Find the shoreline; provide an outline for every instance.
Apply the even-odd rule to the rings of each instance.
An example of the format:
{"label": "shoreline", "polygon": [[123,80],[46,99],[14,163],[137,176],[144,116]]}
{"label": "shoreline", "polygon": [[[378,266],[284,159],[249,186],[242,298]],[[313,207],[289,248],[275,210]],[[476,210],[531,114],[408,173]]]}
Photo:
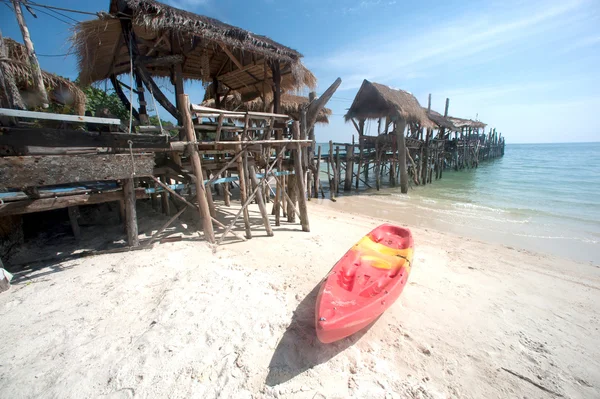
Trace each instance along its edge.
{"label": "shoreline", "polygon": [[559,234],[549,235],[548,229],[536,229],[537,225],[530,223],[530,217],[515,217],[509,212],[476,204],[446,203],[419,193],[397,194],[396,189],[385,187],[380,192],[370,189],[348,195],[340,194],[333,203],[329,198],[310,199],[316,203],[337,211],[395,221],[408,226],[417,226],[463,237],[501,245],[510,248],[517,248],[531,253],[543,255],[547,254],[579,263],[595,266],[600,265],[600,243],[586,238],[572,237]]}
{"label": "shoreline", "polygon": [[[342,342],[322,346],[314,334],[315,291],[328,271],[357,240],[384,220],[335,210],[309,201],[311,233],[303,233],[299,225],[285,222],[274,228],[275,237],[266,237],[256,205],[250,209],[256,237],[245,242],[229,242],[213,250],[192,228],[173,226],[168,233],[183,235],[183,241],[156,245],[152,250],[103,255],[47,264],[23,274],[15,274],[15,285],[0,296],[0,314],[4,326],[0,357],[11,361],[0,368],[0,397],[97,397],[124,398],[133,396],[279,398],[395,397],[448,398],[543,397],[548,393],[505,370],[535,381],[539,386],[566,397],[592,397],[600,395],[600,312],[597,307],[600,290],[600,269],[548,255],[534,254],[422,227],[409,226],[415,239],[415,258],[407,286],[397,302],[368,329]],[[144,217],[141,230],[148,235],[164,221],[159,217],[152,220]],[[103,235],[102,225],[82,229],[83,240]],[[147,206],[140,206],[139,215],[152,211]],[[224,209],[233,216],[237,208]]]}

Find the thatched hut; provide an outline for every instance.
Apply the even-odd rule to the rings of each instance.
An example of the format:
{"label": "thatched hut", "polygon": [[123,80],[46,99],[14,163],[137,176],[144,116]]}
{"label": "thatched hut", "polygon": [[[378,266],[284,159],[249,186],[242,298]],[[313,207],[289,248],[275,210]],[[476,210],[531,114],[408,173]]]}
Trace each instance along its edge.
{"label": "thatched hut", "polygon": [[[364,148],[375,148],[378,155],[377,165],[379,162],[380,152],[390,150],[396,153],[399,170],[401,191],[405,194],[408,190],[408,174],[406,166],[406,145],[405,130],[407,125],[413,127],[415,131],[424,128],[435,128],[435,124],[430,119],[415,97],[407,91],[394,89],[384,85],[364,80],[351,106],[345,116],[345,121],[352,121],[359,134],[360,155]],[[377,137],[371,137],[365,136],[364,131],[365,119],[381,119],[385,118],[385,125],[382,134]],[[388,135],[388,127],[393,124],[393,135]],[[395,185],[395,177],[392,171],[390,175],[391,182]],[[395,166],[390,169],[395,171]],[[359,159],[359,169],[361,163]],[[392,164],[396,163],[392,159]]]}
{"label": "thatched hut", "polygon": [[449,118],[444,116],[436,111],[427,108],[423,108],[427,115],[430,121],[435,124],[435,125],[440,131],[443,129],[447,131],[454,131],[458,130],[458,129]]}
{"label": "thatched hut", "polygon": [[[261,96],[251,101],[243,102],[240,94],[236,92],[235,94],[229,94],[221,100],[221,108],[226,110],[239,111],[273,112],[274,105],[272,95],[266,96],[266,105]],[[282,93],[280,100],[280,112],[289,116],[293,119],[299,121],[302,109],[307,107],[309,103],[309,97],[296,95],[288,93]],[[320,111],[317,116],[316,123],[329,124],[329,118],[332,114],[332,110],[324,107]],[[206,97],[202,104],[204,106],[211,107],[215,107],[215,99]]]}
{"label": "thatched hut", "polygon": [[455,117],[448,117],[448,118],[456,127],[459,130],[463,128],[482,129],[483,129],[488,125],[480,121],[474,121],[474,120]]}
{"label": "thatched hut", "polygon": [[[7,59],[2,60],[6,68],[10,68],[21,97],[28,108],[33,108],[38,105],[39,101],[36,89],[32,85],[33,80],[31,67],[25,46],[10,38],[3,38],[7,54]],[[83,115],[85,111],[86,98],[84,94],[75,83],[57,75],[42,70],[43,82],[51,102],[72,107],[76,114]]]}
{"label": "thatched hut", "polygon": [[[132,66],[139,87],[144,83],[165,109],[178,118],[177,108],[172,106],[151,79],[155,77],[171,78],[177,95],[183,93],[183,79],[202,81],[206,85],[211,83],[217,86],[217,90],[236,91],[247,101],[275,90],[276,113],[281,92],[316,87],[316,78],[301,62],[302,54],[266,37],[226,24],[215,19],[182,10],[151,0],[110,0],[109,14],[103,14],[97,19],[80,23],[76,27],[72,41],[79,58],[80,78],[83,85],[110,78],[119,94],[120,85],[115,77],[131,72]],[[141,115],[146,109],[140,109]]]}

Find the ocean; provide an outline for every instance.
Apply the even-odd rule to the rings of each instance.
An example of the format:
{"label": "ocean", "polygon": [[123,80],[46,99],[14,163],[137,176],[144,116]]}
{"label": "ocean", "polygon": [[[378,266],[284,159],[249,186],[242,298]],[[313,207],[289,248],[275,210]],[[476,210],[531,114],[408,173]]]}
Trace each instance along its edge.
{"label": "ocean", "polygon": [[[480,163],[478,168],[459,171],[445,170],[441,180],[433,181],[432,185],[411,187],[408,194],[401,194],[399,188],[385,187],[379,191],[364,188],[340,199],[340,205],[352,211],[424,227],[434,228],[463,236],[495,242],[516,248],[555,255],[579,261],[600,264],[600,143],[570,143],[566,144],[507,144],[504,157]],[[325,186],[327,182],[326,167],[322,167],[321,177]]]}

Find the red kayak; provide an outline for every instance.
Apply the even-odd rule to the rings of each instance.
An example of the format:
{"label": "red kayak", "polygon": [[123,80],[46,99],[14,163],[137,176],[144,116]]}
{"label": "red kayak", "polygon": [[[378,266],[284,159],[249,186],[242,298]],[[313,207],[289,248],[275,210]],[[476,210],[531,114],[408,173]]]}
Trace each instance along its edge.
{"label": "red kayak", "polygon": [[388,224],[383,224],[372,231],[355,244],[335,265],[322,283],[316,302],[316,330],[319,340],[324,343],[330,343],[352,335],[368,325],[376,319],[396,301],[406,284],[410,272],[414,249],[414,243],[410,230],[405,228]]}

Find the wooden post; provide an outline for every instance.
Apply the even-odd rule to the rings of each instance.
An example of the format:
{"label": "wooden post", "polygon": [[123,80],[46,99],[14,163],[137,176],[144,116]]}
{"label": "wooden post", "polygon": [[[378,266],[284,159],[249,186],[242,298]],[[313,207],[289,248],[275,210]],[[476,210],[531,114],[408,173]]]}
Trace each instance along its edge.
{"label": "wooden post", "polygon": [[288,175],[287,188],[288,197],[287,200],[287,219],[289,223],[296,223],[296,215],[294,211],[294,206],[297,201],[298,193],[296,180],[298,176],[294,174]]}
{"label": "wooden post", "polygon": [[191,116],[188,96],[182,93],[179,97],[181,108],[179,111],[182,115],[184,123],[183,125],[189,142],[188,149],[192,161],[193,171],[195,176],[196,192],[196,196],[201,213],[203,229],[206,239],[211,243],[215,243],[215,238],[211,219],[211,215],[207,198],[207,194],[203,182],[203,175],[201,161],[196,144],[194,144],[197,140]]}
{"label": "wooden post", "polygon": [[[302,230],[306,232],[310,231],[307,206],[306,201],[306,188],[304,178],[302,171],[302,148],[300,143],[296,143],[296,152],[294,160],[297,188],[298,193],[297,194]],[[298,140],[300,136],[300,127],[298,121],[294,121],[292,127],[292,136],[294,140]]]}
{"label": "wooden post", "polygon": [[[365,121],[364,119],[360,119],[359,124],[359,135],[358,139],[359,153],[358,166],[356,176],[355,188],[358,189],[359,183],[359,177],[361,172],[361,168],[363,163],[363,147],[364,139],[363,141],[364,131],[364,127]],[[366,183],[367,179],[365,176],[365,181]],[[379,122],[382,121],[380,117]],[[379,124],[378,126],[378,132],[379,130]],[[368,161],[367,164],[368,166]]]}
{"label": "wooden post", "polygon": [[43,81],[42,73],[39,64],[29,32],[28,28],[25,22],[22,11],[20,0],[12,0],[15,13],[23,38],[24,43],[27,51],[30,65],[33,83],[34,86],[40,96],[42,108],[48,108],[49,104],[48,97]]}
{"label": "wooden post", "polygon": [[[329,156],[327,166],[327,170],[329,183],[330,195],[331,200],[335,202],[335,184],[334,179],[335,181],[336,170],[334,165],[333,148],[333,143],[330,139],[329,144]],[[330,166],[332,171],[330,171]]]}
{"label": "wooden post", "polygon": [[406,149],[404,133],[406,123],[403,119],[399,119],[396,123],[395,131],[397,140],[398,152],[398,161],[400,169],[400,181],[401,193],[408,193],[408,175],[406,161]]}
{"label": "wooden post", "polygon": [[[273,232],[270,223],[263,196],[262,190],[258,188],[258,191],[256,195],[256,199],[261,213],[264,225],[268,236],[273,236]],[[259,182],[257,178],[255,173],[254,166],[250,166],[249,169],[249,173],[250,177],[255,189],[259,187]]]}
{"label": "wooden post", "polygon": [[353,174],[353,166],[352,157],[353,145],[345,145],[346,157],[346,165],[344,185],[344,191],[349,191],[351,190]]}
{"label": "wooden post", "polygon": [[[205,188],[206,197],[209,208],[210,216],[213,218],[217,217],[216,216],[216,208],[213,199],[212,187],[210,185],[207,187],[203,185]],[[207,170],[203,170],[201,175],[204,181],[205,180],[209,180],[209,173]]]}
{"label": "wooden post", "polygon": [[280,111],[280,107],[281,99],[280,101],[281,91],[281,73],[279,61],[273,60],[270,64],[272,72],[273,88],[273,113],[278,114]]}
{"label": "wooden post", "polygon": [[339,193],[339,183],[341,179],[341,166],[340,157],[339,146],[336,146],[336,174],[335,179],[336,193]]}
{"label": "wooden post", "polygon": [[139,246],[138,230],[136,208],[136,199],[134,187],[134,178],[129,179],[123,179],[123,193],[125,204],[125,222],[127,234],[128,245],[131,247],[135,247]]}
{"label": "wooden post", "polygon": [[143,84],[139,74],[135,73],[135,78],[136,88],[138,96],[139,109],[138,114],[140,123],[144,125],[149,125],[149,117],[148,117],[145,97]]}
{"label": "wooden post", "polygon": [[77,220],[79,216],[79,210],[77,206],[70,206],[72,207],[68,207],[68,214],[71,226],[74,236],[77,240],[79,240],[81,236],[80,227]]}
{"label": "wooden post", "polygon": [[[224,198],[224,202],[225,206],[229,207],[231,206],[230,199],[230,195],[231,197],[229,186],[229,182],[227,182],[223,184]],[[230,176],[230,172],[223,172],[222,177],[226,178]]]}
{"label": "wooden post", "polygon": [[381,174],[381,149],[380,149],[378,144],[376,144],[376,153],[375,166],[376,184],[376,188],[378,192],[380,188]]}
{"label": "wooden post", "polygon": [[315,167],[314,176],[313,180],[314,186],[313,190],[314,192],[314,198],[318,198],[318,194],[320,183],[320,173],[321,151],[321,146],[319,146],[317,150],[317,157]]}
{"label": "wooden post", "polygon": [[[247,193],[246,178],[244,160],[244,156],[239,156],[237,163],[239,181],[241,204],[243,205],[247,200]],[[247,240],[252,238],[248,209],[244,207],[243,213],[246,235]],[[241,143],[236,146],[236,153],[243,151]],[[236,135],[236,141],[241,141],[242,139],[240,135]]]}
{"label": "wooden post", "polygon": [[[162,211],[165,215],[170,216],[170,211],[169,194],[166,190],[161,193],[161,201]],[[160,179],[163,183],[168,184],[166,177],[164,175],[160,176]]]}

